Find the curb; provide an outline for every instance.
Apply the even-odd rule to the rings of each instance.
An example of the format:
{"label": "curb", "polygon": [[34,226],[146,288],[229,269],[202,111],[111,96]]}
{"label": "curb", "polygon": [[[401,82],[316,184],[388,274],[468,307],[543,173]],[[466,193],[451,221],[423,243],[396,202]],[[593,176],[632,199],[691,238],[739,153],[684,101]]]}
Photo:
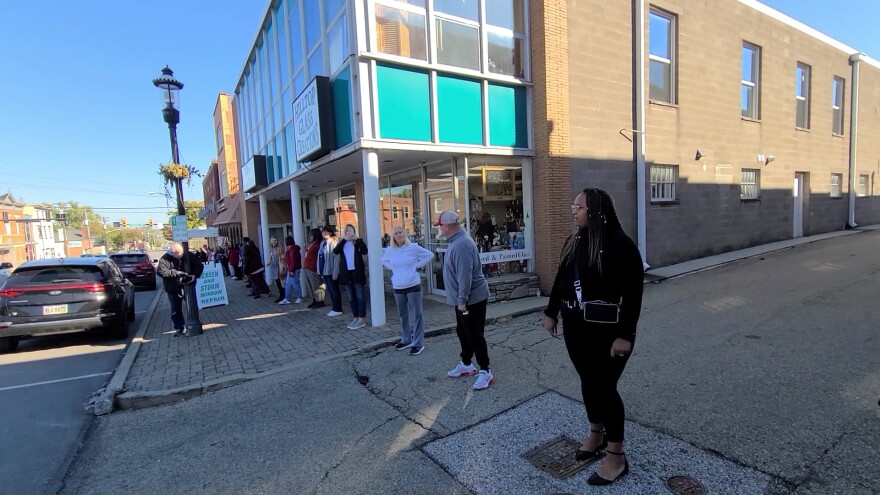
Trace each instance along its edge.
{"label": "curb", "polygon": [[123,389],[126,380],[142,343],[145,332],[152,320],[162,292],[161,290],[157,290],[153,300],[147,311],[147,316],[142,320],[141,324],[109,382],[90,405],[89,411],[98,416],[113,413],[117,397]]}
{"label": "curb", "polygon": [[[172,404],[204,395],[218,390],[261,378],[303,367],[339,358],[347,357],[388,347],[398,342],[398,337],[393,337],[370,343],[356,349],[331,355],[317,357],[295,364],[283,366],[276,369],[254,374],[236,374],[195,385],[171,389],[147,392],[133,392],[123,393],[115,396],[115,403],[120,409],[127,410],[141,409]],[[494,323],[499,319],[520,316],[544,310],[540,308],[529,308],[485,319],[487,324]],[[432,328],[425,331],[425,338],[452,333],[455,329],[455,323]],[[129,364],[126,374],[130,368]]]}

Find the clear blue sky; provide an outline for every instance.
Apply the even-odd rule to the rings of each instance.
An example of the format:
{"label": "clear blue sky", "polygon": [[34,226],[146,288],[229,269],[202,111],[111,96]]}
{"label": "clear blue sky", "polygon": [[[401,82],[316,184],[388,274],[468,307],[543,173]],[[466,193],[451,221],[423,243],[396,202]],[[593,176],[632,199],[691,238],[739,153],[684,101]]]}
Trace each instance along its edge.
{"label": "clear blue sky", "polygon": [[[80,1],[54,0],[4,0],[0,17],[0,43],[4,54],[1,92],[5,99],[0,116],[0,134],[3,143],[0,155],[0,188],[30,202],[75,201],[93,206],[114,222],[124,215],[130,223],[143,223],[149,215],[157,222],[166,221],[166,199],[148,195],[149,191],[164,192],[157,172],[159,164],[170,161],[170,144],[157,90],[150,83],[167,63],[185,85],[181,95],[180,149],[182,161],[205,171],[215,155],[212,115],[218,92],[231,92],[266,6],[266,0],[191,0],[168,2],[88,0]],[[880,16],[880,0],[768,0],[764,3],[875,58],[880,58],[880,38],[875,34]],[[201,183],[197,180],[184,193],[188,199],[202,199]]]}

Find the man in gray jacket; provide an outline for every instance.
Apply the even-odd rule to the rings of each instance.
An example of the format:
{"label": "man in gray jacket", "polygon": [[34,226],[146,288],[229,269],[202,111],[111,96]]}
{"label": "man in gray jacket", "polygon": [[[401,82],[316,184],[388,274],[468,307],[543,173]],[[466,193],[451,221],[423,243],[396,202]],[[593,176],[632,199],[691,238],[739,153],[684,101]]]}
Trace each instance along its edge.
{"label": "man in gray jacket", "polygon": [[[478,251],[476,245],[460,226],[458,214],[453,211],[443,211],[433,225],[439,227],[442,236],[447,238],[449,242],[444,260],[443,273],[447,303],[455,307],[456,321],[456,330],[461,346],[461,361],[447,375],[453,378],[477,374],[477,378],[473,386],[474,390],[486,390],[494,380],[489,364],[487,344],[484,336],[487,302],[489,295],[488,283],[483,275]],[[480,373],[471,361],[475,354]]]}

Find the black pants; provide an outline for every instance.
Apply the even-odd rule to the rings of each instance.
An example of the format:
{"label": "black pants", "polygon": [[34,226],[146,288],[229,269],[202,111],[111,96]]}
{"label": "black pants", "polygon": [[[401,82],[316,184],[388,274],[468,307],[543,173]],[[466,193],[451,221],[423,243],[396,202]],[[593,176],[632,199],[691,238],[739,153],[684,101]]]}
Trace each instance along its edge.
{"label": "black pants", "polygon": [[588,324],[578,319],[580,315],[576,314],[570,318],[564,318],[563,334],[569,356],[580,378],[582,394],[589,422],[604,425],[607,442],[621,442],[624,438],[624,428],[625,412],[623,402],[617,390],[617,383],[628,361],[630,353],[623,357],[611,357],[611,346],[615,339],[612,327],[601,324]]}
{"label": "black pants", "polygon": [[487,299],[473,304],[466,305],[468,314],[464,315],[455,307],[456,321],[456,330],[461,346],[461,360],[464,365],[472,364],[472,358],[476,355],[477,364],[481,370],[489,370],[490,363],[488,353],[487,345],[484,334],[487,304]]}
{"label": "black pants", "polygon": [[241,267],[236,264],[231,266],[233,266],[233,273],[236,278],[240,280],[244,278],[243,275]]}
{"label": "black pants", "polygon": [[171,317],[174,329],[177,330],[184,330],[185,318],[183,314],[183,299],[175,292],[166,292],[171,308]]}
{"label": "black pants", "polygon": [[231,276],[230,275],[229,263],[227,259],[223,258],[220,261],[222,269],[223,275],[227,277]]}

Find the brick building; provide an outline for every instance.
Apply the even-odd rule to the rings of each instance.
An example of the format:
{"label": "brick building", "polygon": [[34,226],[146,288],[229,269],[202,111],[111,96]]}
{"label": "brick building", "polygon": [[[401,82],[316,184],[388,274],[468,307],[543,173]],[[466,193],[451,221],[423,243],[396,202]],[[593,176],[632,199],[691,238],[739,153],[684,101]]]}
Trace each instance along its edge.
{"label": "brick building", "polygon": [[[269,2],[261,26],[235,83],[233,105],[246,234],[262,242],[291,233],[303,245],[308,228],[353,223],[375,253],[392,227],[402,225],[411,239],[438,254],[422,279],[427,292],[441,296],[445,291],[440,269],[446,242],[430,224],[443,209],[456,210],[479,247],[494,300],[529,295],[550,287],[563,240],[572,230],[569,202],[585,186],[606,188],[613,194],[625,229],[638,243],[647,263],[654,267],[757,244],[880,221],[873,180],[880,158],[880,143],[866,138],[879,129],[880,63],[753,0],[607,2],[600,0],[278,0]],[[374,296],[370,312],[374,324],[384,324],[384,302]],[[379,277],[370,277],[370,292],[377,295],[388,289]],[[370,256],[369,272],[381,272],[378,257]],[[410,216],[393,212],[410,207]]]}
{"label": "brick building", "polygon": [[0,262],[9,262],[16,266],[28,260],[27,241],[27,225],[21,221],[24,217],[24,209],[26,204],[14,197],[10,192],[0,195],[0,233]]}

